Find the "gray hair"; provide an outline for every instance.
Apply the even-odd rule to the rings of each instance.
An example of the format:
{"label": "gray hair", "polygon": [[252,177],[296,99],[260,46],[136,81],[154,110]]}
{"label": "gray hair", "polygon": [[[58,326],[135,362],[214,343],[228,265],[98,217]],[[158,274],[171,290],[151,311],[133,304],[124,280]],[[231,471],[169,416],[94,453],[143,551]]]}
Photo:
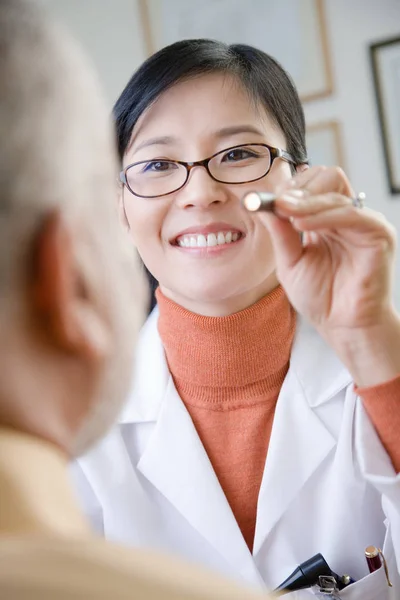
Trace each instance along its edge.
{"label": "gray hair", "polygon": [[23,266],[29,258],[33,237],[45,214],[54,209],[61,209],[66,217],[87,224],[92,222],[87,211],[96,211],[96,221],[110,214],[113,176],[116,165],[112,159],[113,137],[110,122],[94,72],[87,64],[78,47],[60,27],[49,23],[38,8],[22,0],[0,0],[0,266],[0,300],[7,298],[24,275]]}

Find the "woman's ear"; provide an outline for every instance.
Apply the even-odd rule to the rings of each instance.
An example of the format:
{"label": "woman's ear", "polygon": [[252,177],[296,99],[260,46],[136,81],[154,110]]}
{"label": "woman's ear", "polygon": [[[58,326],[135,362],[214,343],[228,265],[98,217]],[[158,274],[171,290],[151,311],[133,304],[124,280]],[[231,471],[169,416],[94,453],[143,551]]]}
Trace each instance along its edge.
{"label": "woman's ear", "polygon": [[128,232],[130,228],[128,220],[126,214],[123,196],[123,186],[122,184],[118,184],[117,192],[118,214],[119,220],[124,230]]}
{"label": "woman's ear", "polygon": [[306,163],[302,163],[302,164],[296,166],[296,173],[300,173],[305,171],[311,167]]}

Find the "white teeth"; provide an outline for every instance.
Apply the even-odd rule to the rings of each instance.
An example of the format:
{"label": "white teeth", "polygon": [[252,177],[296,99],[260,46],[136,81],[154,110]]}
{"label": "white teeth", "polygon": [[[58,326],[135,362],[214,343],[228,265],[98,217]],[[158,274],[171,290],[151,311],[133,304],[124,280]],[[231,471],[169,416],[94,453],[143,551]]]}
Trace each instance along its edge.
{"label": "white teeth", "polygon": [[202,234],[194,235],[196,234],[182,236],[177,239],[177,246],[195,248],[213,247],[219,245],[229,244],[238,240],[241,236],[241,234],[237,232],[228,231],[226,232],[210,233],[206,235]]}
{"label": "white teeth", "polygon": [[222,245],[225,244],[225,237],[224,233],[220,232],[219,232],[217,237],[217,241],[218,245]]}
{"label": "white teeth", "polygon": [[209,233],[207,237],[207,246],[216,246],[217,244],[217,238],[215,234],[213,233]]}

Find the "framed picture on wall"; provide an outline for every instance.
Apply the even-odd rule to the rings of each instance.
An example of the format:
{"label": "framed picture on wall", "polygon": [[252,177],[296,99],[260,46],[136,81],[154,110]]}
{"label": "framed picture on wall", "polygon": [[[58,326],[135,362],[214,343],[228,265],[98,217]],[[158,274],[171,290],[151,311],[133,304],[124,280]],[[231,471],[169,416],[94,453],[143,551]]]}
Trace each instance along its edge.
{"label": "framed picture on wall", "polygon": [[381,133],[389,187],[392,194],[400,194],[400,36],[370,45],[370,52]]}
{"label": "framed picture on wall", "polygon": [[312,124],[307,126],[306,136],[308,153],[308,157],[311,165],[341,166],[345,171],[345,165],[340,122],[333,120]]}
{"label": "framed picture on wall", "polygon": [[328,49],[327,32],[323,0],[247,0],[156,0],[139,0],[147,53],[151,54],[162,47],[179,40],[191,38],[211,38],[227,43],[241,43],[255,46],[275,57],[291,75],[297,87],[302,101],[308,101],[329,95],[333,91],[332,74]]}

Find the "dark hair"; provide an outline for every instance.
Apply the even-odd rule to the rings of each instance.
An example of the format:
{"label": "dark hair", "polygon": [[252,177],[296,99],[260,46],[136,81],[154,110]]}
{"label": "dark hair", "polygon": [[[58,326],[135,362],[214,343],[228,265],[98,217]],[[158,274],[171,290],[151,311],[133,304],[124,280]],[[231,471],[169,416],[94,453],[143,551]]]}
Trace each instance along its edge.
{"label": "dark hair", "polygon": [[238,44],[230,45],[217,41],[204,39],[196,39],[177,42],[162,49],[147,59],[131,78],[114,106],[114,115],[116,123],[118,150],[121,161],[129,144],[134,126],[141,115],[160,95],[175,84],[186,79],[204,74],[219,72],[236,76],[253,99],[263,105],[269,115],[281,129],[287,141],[287,151],[292,154],[298,164],[306,162],[305,131],[304,113],[295,87],[288,75],[275,59],[262,51],[247,45]]}
{"label": "dark hair", "polygon": [[[295,87],[288,75],[276,60],[262,51],[251,46],[240,44],[228,45],[218,41],[203,39],[194,39],[177,42],[162,49],[147,59],[131,78],[114,106],[118,150],[121,161],[129,144],[135,124],[144,111],[164,92],[180,81],[201,75],[218,72],[237,77],[247,91],[251,99],[262,105],[284,134],[286,141],[286,149],[294,158],[297,165],[306,162],[305,127],[304,113]],[[153,289],[158,284],[150,275],[150,283]]]}

